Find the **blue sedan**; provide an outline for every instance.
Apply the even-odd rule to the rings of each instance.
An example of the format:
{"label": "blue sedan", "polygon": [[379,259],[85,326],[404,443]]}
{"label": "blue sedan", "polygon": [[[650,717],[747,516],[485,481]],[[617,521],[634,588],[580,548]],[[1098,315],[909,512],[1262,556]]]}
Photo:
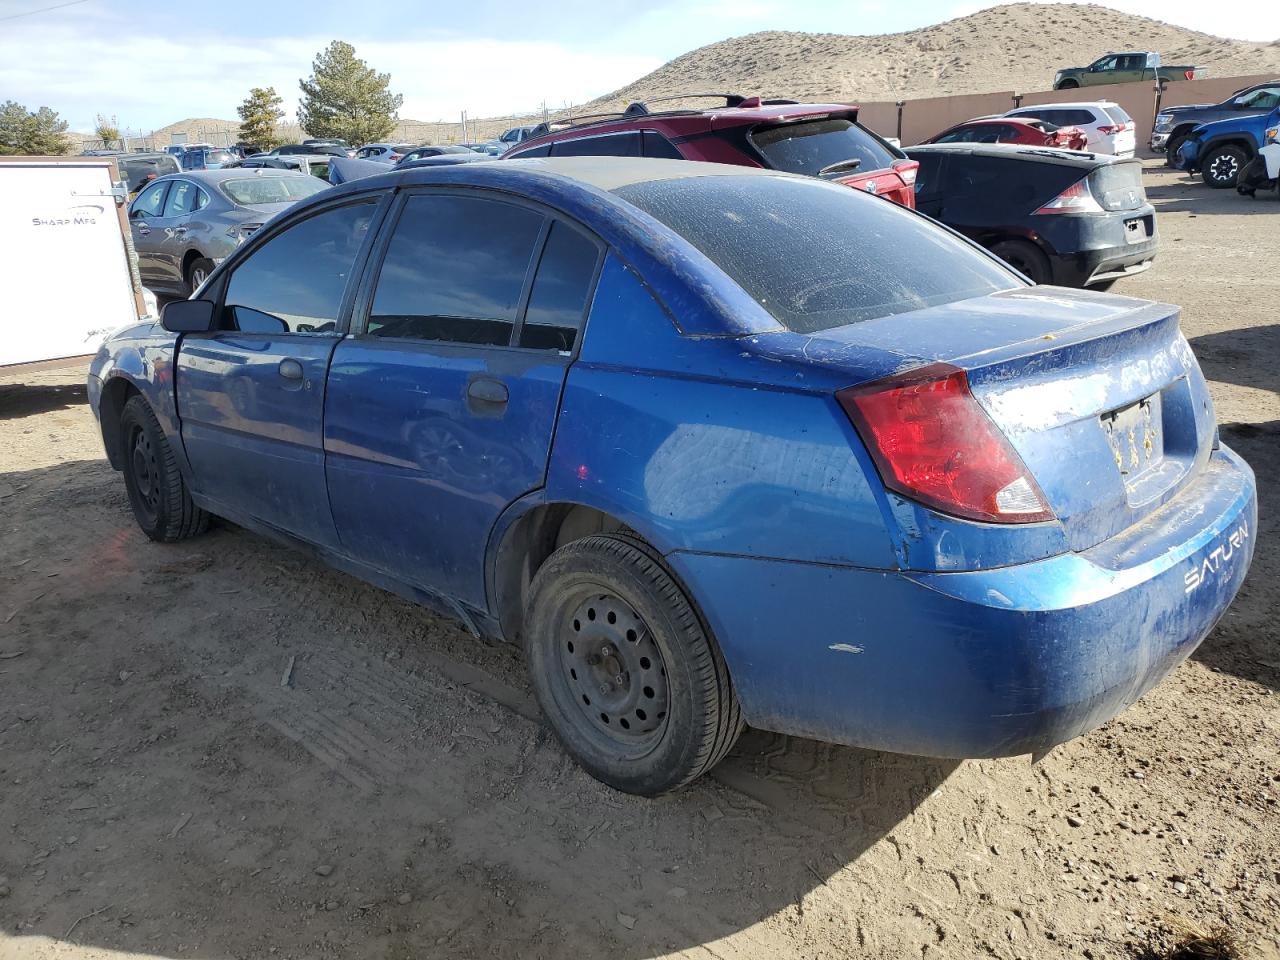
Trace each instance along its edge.
{"label": "blue sedan", "polygon": [[460,620],[477,634],[523,643],[537,698],[564,746],[592,775],[619,789],[650,796],[691,781],[724,757],[744,725],[879,749],[953,758],[1041,753],[1112,718],[1180,663],[1215,625],[1247,574],[1257,529],[1253,473],[1218,437],[1209,391],[1170,305],[1034,285],[980,249],[899,205],[819,180],[733,166],[620,158],[559,158],[398,170],[331,188],[271,220],[214,271],[195,299],[168,304],[161,321],[118,331],[94,359],[88,387],[111,464],[122,471],[133,512],[147,536],[166,543],[202,533],[212,513],[316,554],[321,560]]}

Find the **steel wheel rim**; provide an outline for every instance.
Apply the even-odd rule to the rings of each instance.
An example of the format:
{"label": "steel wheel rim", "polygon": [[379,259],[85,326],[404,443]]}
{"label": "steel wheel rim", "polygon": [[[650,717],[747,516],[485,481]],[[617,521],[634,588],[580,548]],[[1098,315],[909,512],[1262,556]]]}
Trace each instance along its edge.
{"label": "steel wheel rim", "polygon": [[159,473],[154,449],[145,431],[140,428],[134,428],[131,446],[131,459],[133,479],[139,506],[149,520],[154,520],[158,513],[160,496]]}
{"label": "steel wheel rim", "polygon": [[557,678],[564,694],[597,739],[602,738],[631,754],[651,749],[663,738],[669,710],[670,688],[664,659],[649,627],[625,601],[610,591],[595,589],[576,602],[565,603],[557,644]]}

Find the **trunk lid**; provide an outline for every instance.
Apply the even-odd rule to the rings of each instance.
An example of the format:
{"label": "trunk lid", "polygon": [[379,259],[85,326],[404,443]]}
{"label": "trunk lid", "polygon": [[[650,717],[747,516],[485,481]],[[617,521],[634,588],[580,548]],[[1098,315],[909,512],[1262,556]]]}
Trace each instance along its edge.
{"label": "trunk lid", "polygon": [[1040,485],[1073,550],[1084,550],[1135,524],[1173,496],[1204,468],[1215,441],[1214,418],[1205,380],[1179,326],[1179,309],[1173,306],[1084,291],[1037,286],[833,329],[806,344],[804,353],[811,360],[847,361],[855,345],[889,351],[905,359],[898,371],[940,361],[965,370],[972,394],[1008,439]]}

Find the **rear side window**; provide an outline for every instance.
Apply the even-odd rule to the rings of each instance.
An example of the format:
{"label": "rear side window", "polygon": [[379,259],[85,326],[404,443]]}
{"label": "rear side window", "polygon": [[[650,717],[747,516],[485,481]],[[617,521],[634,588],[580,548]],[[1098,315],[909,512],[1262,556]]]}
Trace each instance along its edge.
{"label": "rear side window", "polygon": [[643,153],[644,157],[674,159],[683,159],[682,153],[663,135],[654,131],[642,131]]}
{"label": "rear side window", "polygon": [[619,188],[617,194],[666,224],[696,247],[790,331],[809,333],[1020,287],[1023,283],[989,257],[912,212],[860,191],[813,180],[770,176],[725,175],[643,182]]}
{"label": "rear side window", "polygon": [[526,208],[489,199],[438,195],[410,196],[396,225],[382,265],[366,330],[372,336],[506,346],[510,343],[528,270],[545,218]]}
{"label": "rear side window", "polygon": [[771,168],[793,173],[816,176],[829,165],[852,159],[861,161],[856,169],[842,171],[847,175],[855,173],[865,173],[889,167],[897,157],[868,133],[846,118],[830,118],[754,129],[749,139],[764,157]]}
{"label": "rear side window", "polygon": [[531,147],[512,156],[513,159],[524,158],[530,158],[545,157],[550,156],[551,144],[544,144],[539,146]]}
{"label": "rear side window", "polygon": [[246,332],[335,334],[345,288],[377,205],[372,200],[326,210],[287,228],[253,251],[232,273],[224,300],[224,314],[233,328]]}
{"label": "rear side window", "polygon": [[551,145],[551,156],[608,156],[637,157],[641,155],[641,134],[637,131],[558,141]]}
{"label": "rear side window", "polygon": [[197,207],[198,188],[193,183],[184,180],[174,181],[169,194],[164,213],[164,217],[170,217],[186,215],[194,211]]}
{"label": "rear side window", "polygon": [[588,305],[598,260],[598,249],[595,243],[582,234],[558,221],[551,228],[536,274],[519,340],[520,347],[543,350],[572,351]]}

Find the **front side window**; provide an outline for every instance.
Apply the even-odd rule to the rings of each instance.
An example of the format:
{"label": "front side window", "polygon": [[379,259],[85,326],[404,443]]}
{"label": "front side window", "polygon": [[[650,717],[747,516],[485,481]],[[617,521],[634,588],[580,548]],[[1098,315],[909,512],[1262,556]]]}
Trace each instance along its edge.
{"label": "front side window", "polygon": [[143,219],[160,217],[163,210],[166,191],[170,185],[169,181],[154,184],[145,190],[136,198],[131,209],[131,216]]}
{"label": "front side window", "polygon": [[366,330],[372,336],[506,346],[510,343],[530,265],[545,217],[527,208],[494,200],[446,195],[419,195],[408,198],[396,225],[379,276]]}
{"label": "front side window", "polygon": [[224,300],[224,319],[231,328],[247,332],[336,334],[343,295],[376,208],[376,202],[371,200],[326,210],[284,229],[252,252],[232,273]]}
{"label": "front side window", "polygon": [[673,159],[683,159],[682,155],[674,144],[660,133],[653,131],[643,131],[643,154],[647,157]]}
{"label": "front side window", "polygon": [[751,141],[773,169],[817,177],[828,166],[850,160],[860,161],[856,168],[843,168],[841,174],[847,176],[857,172],[865,173],[889,167],[897,157],[871,135],[847,118],[827,118],[755,129],[751,135]]}
{"label": "front side window", "polygon": [[567,353],[572,351],[588,306],[598,259],[598,248],[594,242],[567,225],[557,222],[552,226],[537,269],[519,339],[519,346],[538,350],[554,350]]}
{"label": "front side window", "polygon": [[786,328],[799,333],[812,333],[840,326],[931,307],[1023,286],[1023,282],[988,256],[916,214],[857,190],[809,179],[756,175],[726,175],[649,181],[618,188],[615,193],[661,221],[696,247]]}

